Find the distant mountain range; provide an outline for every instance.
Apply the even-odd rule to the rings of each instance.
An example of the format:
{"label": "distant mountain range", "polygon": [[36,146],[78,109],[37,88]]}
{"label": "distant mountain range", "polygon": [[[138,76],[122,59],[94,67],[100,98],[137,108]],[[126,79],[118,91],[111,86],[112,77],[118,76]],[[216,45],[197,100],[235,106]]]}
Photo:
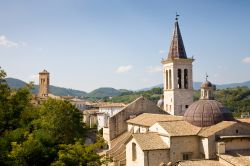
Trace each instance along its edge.
{"label": "distant mountain range", "polygon": [[[250,81],[245,81],[247,82],[238,83],[222,84],[216,84],[216,88],[219,89],[233,88],[243,86],[249,87],[250,89]],[[149,90],[153,88],[160,87],[162,88],[163,86],[163,84],[160,84],[150,87],[138,90],[138,91],[142,91]],[[196,90],[200,89],[200,87],[202,83],[203,82],[193,82],[193,88]]]}
{"label": "distant mountain range", "polygon": [[[76,90],[67,88],[59,87],[51,85],[49,88],[50,88],[50,93],[51,93],[57,96],[75,96],[84,98],[95,99],[100,99],[106,97],[110,97],[119,96],[121,93],[126,92],[129,90],[122,89],[118,90],[113,88],[107,87],[98,88],[98,89],[91,91],[93,92],[88,93],[84,91]],[[18,79],[12,78],[6,78],[6,80],[8,84],[11,88],[20,88],[26,86],[26,82],[23,81]],[[37,94],[39,90],[39,86],[37,85],[35,85],[33,90],[31,92]]]}
{"label": "distant mountain range", "polygon": [[[51,93],[58,96],[74,96],[91,99],[91,100],[104,98],[105,97],[111,97],[118,96],[124,92],[129,92],[129,90],[123,89],[116,89],[109,87],[104,87],[96,89],[89,93],[88,93],[84,91],[76,90],[67,88],[59,87],[51,85],[50,88],[50,93]],[[27,83],[23,81],[18,79],[12,78],[6,78],[6,80],[8,84],[11,88],[20,88],[25,86],[26,84]],[[238,83],[226,84],[216,85],[217,89],[221,89],[232,88],[240,86],[246,86],[250,88],[250,81],[245,81],[247,82]],[[159,85],[154,86],[138,90],[136,91],[144,91],[149,90],[156,87],[163,87],[163,84],[159,84]],[[200,89],[202,82],[194,82],[193,85],[194,89],[196,90]],[[39,90],[39,89],[38,85],[35,85],[34,89],[31,92],[37,94]]]}

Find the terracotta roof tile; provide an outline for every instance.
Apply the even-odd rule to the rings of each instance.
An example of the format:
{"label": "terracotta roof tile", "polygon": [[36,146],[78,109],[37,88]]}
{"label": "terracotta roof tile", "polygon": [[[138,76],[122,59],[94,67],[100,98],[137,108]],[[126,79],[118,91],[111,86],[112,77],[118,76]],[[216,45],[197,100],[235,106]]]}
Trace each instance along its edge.
{"label": "terracotta roof tile", "polygon": [[182,117],[180,116],[176,116],[165,114],[158,114],[146,113],[142,113],[144,114],[139,115],[136,117],[132,119],[127,120],[128,123],[135,124],[143,126],[147,126],[149,127],[151,126],[157,122],[166,121],[178,121],[182,120]]}
{"label": "terracotta roof tile", "polygon": [[197,135],[201,129],[201,128],[188,123],[189,122],[183,121],[171,121],[167,122],[158,122],[159,125],[168,132],[170,136],[186,136]]}
{"label": "terracotta roof tile", "polygon": [[166,143],[163,142],[163,141],[157,133],[139,133],[141,134],[137,133],[139,134],[134,134],[132,135],[133,137],[139,145],[140,146],[142,150],[156,150],[165,149],[169,149],[169,148]]}
{"label": "terracotta roof tile", "polygon": [[189,160],[187,161],[183,161],[179,162],[179,166],[225,166],[221,164],[220,165],[219,161],[215,160]]}
{"label": "terracotta roof tile", "polygon": [[207,137],[212,135],[217,132],[221,130],[231,126],[237,123],[238,122],[232,121],[223,121],[221,122],[216,124],[209,127],[206,127],[202,128],[202,129],[199,134],[199,136]]}

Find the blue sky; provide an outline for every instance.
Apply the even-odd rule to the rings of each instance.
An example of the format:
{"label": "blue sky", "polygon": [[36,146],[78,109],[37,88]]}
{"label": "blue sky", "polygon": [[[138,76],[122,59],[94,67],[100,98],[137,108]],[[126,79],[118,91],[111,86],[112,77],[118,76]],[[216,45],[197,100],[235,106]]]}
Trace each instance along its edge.
{"label": "blue sky", "polygon": [[203,81],[207,72],[211,81],[217,84],[248,81],[250,78],[250,1],[246,0],[237,1],[233,0],[188,0],[177,0],[173,1],[167,0],[40,0],[0,0],[0,65],[7,73],[9,77],[13,77],[28,81],[37,81],[37,72],[47,69],[51,74],[51,84],[64,87],[88,91],[101,87],[109,87],[131,89],[140,89],[162,83],[162,71],[161,59],[166,57],[170,43],[176,10],[180,14],[179,22],[186,51],[189,57],[194,56],[196,60],[193,64],[193,71],[194,81]]}

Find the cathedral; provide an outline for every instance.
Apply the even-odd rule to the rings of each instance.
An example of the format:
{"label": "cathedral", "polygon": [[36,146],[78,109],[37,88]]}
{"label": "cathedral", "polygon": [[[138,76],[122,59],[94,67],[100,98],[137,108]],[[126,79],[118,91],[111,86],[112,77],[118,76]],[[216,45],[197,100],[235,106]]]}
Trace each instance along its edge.
{"label": "cathedral", "polygon": [[142,97],[128,105],[117,114],[109,118],[107,126],[103,128],[103,136],[110,148],[106,151],[106,155],[112,158],[114,165],[141,166],[157,166],[176,165],[185,166],[189,165],[196,166],[217,166],[250,165],[250,119],[235,119],[232,115],[230,111],[219,102],[214,99],[214,94],[215,86],[206,79],[201,86],[200,93],[200,100],[193,102],[193,89],[192,66],[194,59],[187,56],[178,21],[178,17],[176,17],[174,27],[172,39],[168,55],[161,63],[163,64],[164,92],[164,99],[156,105],[150,101]]}

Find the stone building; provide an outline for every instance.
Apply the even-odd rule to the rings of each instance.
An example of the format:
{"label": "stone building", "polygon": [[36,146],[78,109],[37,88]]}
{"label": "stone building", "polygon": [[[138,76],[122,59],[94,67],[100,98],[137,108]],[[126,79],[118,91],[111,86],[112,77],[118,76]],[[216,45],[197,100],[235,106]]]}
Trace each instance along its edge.
{"label": "stone building", "polygon": [[47,97],[49,93],[50,77],[50,75],[48,71],[47,70],[43,70],[43,71],[39,73],[39,92],[38,96],[41,97]]}
{"label": "stone building", "polygon": [[[198,101],[190,105],[184,116],[185,117],[171,115],[141,114],[134,118],[127,121],[128,129],[133,132],[130,137],[126,142],[126,165],[133,166],[145,166],[174,165],[184,165],[186,160],[197,160],[191,165],[197,165],[202,163],[208,165],[228,165],[236,159],[232,154],[244,155],[247,160],[246,154],[250,154],[250,119],[234,119],[231,113],[217,101],[212,99],[213,90],[205,99],[202,94],[213,86],[210,82],[206,81],[201,87],[201,99]],[[248,155],[248,160],[250,163],[250,155]],[[237,160],[238,164],[243,163]]]}
{"label": "stone building", "polygon": [[87,110],[81,111],[83,115],[83,122],[86,126],[90,128],[94,128],[96,127],[98,123],[97,121],[97,117],[98,109],[91,109]]}
{"label": "stone building", "polygon": [[97,129],[99,130],[103,128],[103,127],[107,127],[108,125],[108,121],[109,117],[113,116],[122,110],[126,105],[123,103],[100,103],[99,105],[98,103],[99,110],[97,115],[98,123]]}
{"label": "stone building", "polygon": [[[207,79],[201,86],[201,94],[200,100],[193,102],[193,93],[192,66],[193,58],[187,58],[178,23],[178,19],[176,18],[173,35],[168,57],[162,61],[164,72],[164,100],[158,102],[158,107],[153,103],[144,98],[140,98],[130,104],[118,113],[108,119],[108,126],[103,128],[103,136],[109,145],[109,150],[105,153],[113,159],[115,165],[140,166],[164,166],[168,165],[217,166],[249,165],[250,161],[250,119],[234,119],[230,111],[219,102],[215,100],[213,94],[215,87]],[[160,107],[164,107],[165,112]]]}
{"label": "stone building", "polygon": [[167,58],[162,61],[163,66],[164,90],[164,110],[168,112],[173,115],[184,115],[186,110],[193,101],[193,89],[192,68],[192,64],[194,60],[193,58],[189,58],[187,57],[178,22],[178,18],[176,17],[172,39],[169,51]]}

